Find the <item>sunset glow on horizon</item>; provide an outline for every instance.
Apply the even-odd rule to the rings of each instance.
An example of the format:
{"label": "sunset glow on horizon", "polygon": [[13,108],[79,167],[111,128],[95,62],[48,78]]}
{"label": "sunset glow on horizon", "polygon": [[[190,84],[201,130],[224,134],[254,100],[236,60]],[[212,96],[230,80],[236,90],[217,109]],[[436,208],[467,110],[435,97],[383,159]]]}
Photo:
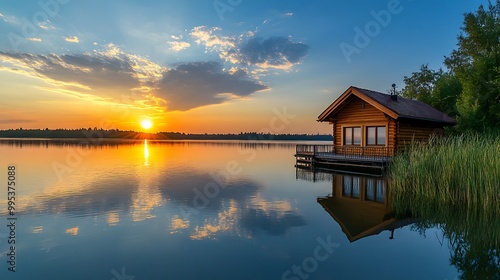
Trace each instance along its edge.
{"label": "sunset glow on horizon", "polygon": [[[423,63],[437,69],[442,66],[443,56],[448,56],[455,46],[465,12],[473,11],[488,1],[461,2],[445,1],[437,3],[405,0],[359,1],[355,3],[319,1],[280,2],[274,1],[230,1],[224,6],[216,6],[214,1],[124,1],[109,3],[105,1],[53,1],[53,6],[46,6],[43,1],[17,2],[5,1],[0,7],[0,67],[2,86],[0,108],[0,129],[97,128],[155,132],[175,131],[189,133],[229,133],[252,132],[295,133],[331,133],[328,125],[316,122],[317,115],[351,85],[387,92],[393,82],[403,86],[403,77],[417,71]],[[274,119],[283,120],[278,126],[273,124]],[[345,46],[351,46],[350,53],[346,53]],[[358,29],[368,34],[360,35]],[[284,122],[283,115],[290,116]],[[370,31],[369,26],[378,27]]]}

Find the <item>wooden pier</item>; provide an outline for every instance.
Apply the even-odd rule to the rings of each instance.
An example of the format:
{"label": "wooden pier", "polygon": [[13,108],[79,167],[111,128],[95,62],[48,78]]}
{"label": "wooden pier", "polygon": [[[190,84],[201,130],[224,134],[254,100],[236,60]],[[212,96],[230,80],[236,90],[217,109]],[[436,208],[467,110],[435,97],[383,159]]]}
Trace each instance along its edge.
{"label": "wooden pier", "polygon": [[348,147],[344,146],[322,145],[297,145],[295,154],[296,160],[296,167],[300,168],[351,171],[357,173],[361,172],[378,173],[384,173],[391,159],[390,152],[387,147],[362,147],[356,146]]}

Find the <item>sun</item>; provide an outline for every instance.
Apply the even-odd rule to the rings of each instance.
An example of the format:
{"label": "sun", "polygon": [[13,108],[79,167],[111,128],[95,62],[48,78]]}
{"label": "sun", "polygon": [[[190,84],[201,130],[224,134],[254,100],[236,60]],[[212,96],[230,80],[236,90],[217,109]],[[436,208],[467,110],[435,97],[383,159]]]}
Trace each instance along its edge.
{"label": "sun", "polygon": [[153,125],[152,121],[147,119],[141,121],[141,126],[145,129],[150,129]]}

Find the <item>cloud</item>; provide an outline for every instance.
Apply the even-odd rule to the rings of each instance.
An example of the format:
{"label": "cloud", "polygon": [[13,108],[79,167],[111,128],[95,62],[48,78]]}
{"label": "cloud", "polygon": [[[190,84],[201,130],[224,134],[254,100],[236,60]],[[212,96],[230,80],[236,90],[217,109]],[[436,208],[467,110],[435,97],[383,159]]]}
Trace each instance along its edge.
{"label": "cloud", "polygon": [[78,235],[79,231],[79,227],[74,227],[72,228],[66,229],[66,234],[75,236]]}
{"label": "cloud", "polygon": [[166,71],[158,85],[157,95],[167,100],[167,106],[169,110],[178,110],[182,111],[206,105],[222,103],[230,99],[246,97],[256,92],[268,89],[268,87],[254,80],[250,80],[245,70],[241,69],[229,72],[222,69],[222,65],[217,62],[193,62],[179,65],[177,68]]}
{"label": "cloud", "polygon": [[66,37],[65,40],[66,42],[75,43],[79,43],[79,38],[76,36],[68,36],[70,37]]}
{"label": "cloud", "polygon": [[[115,100],[128,103],[132,102],[138,106],[164,108],[166,103],[168,110],[178,110],[183,111],[211,104],[219,104],[228,100],[248,97],[254,93],[265,90],[270,88],[248,76],[247,70],[235,67],[225,71],[219,62],[197,62],[180,64],[176,68],[170,69],[160,66],[145,58],[126,53],[114,45],[108,45],[105,50],[79,54],[50,54],[46,55],[32,54],[15,54],[0,52],[0,58],[13,66],[9,68],[4,67],[0,70],[14,71],[21,74],[39,78],[53,85],[53,91],[95,101]],[[123,95],[132,97],[127,100],[123,100]]]}
{"label": "cloud", "polygon": [[254,235],[261,233],[273,235],[284,235],[293,227],[298,227],[306,224],[306,220],[288,200],[277,200],[269,201],[262,197],[264,186],[256,181],[245,179],[227,180],[216,196],[208,198],[204,195],[193,191],[196,187],[203,192],[203,187],[214,180],[206,170],[191,169],[189,172],[184,170],[176,172],[172,172],[161,178],[160,190],[164,198],[169,197],[170,201],[177,204],[183,213],[195,213],[200,210],[200,204],[204,204],[202,220],[192,216],[186,221],[177,216],[172,219],[170,229],[172,233],[181,232],[178,230],[191,228],[190,237],[195,240],[210,239],[215,239],[221,236],[230,235],[250,238]]}
{"label": "cloud", "polygon": [[35,42],[41,42],[42,41],[41,38],[31,37],[30,38],[26,38],[27,40]]}
{"label": "cloud", "polygon": [[290,38],[284,37],[272,37],[267,39],[257,38],[251,38],[238,49],[231,50],[227,53],[226,58],[234,63],[240,63],[246,65],[256,65],[263,68],[273,68],[287,70],[294,66],[293,65],[301,62],[304,57],[308,54],[309,46],[305,44],[292,42]]}
{"label": "cloud", "polygon": [[9,23],[10,24],[17,25],[21,24],[21,21],[16,17],[12,15],[5,15],[1,13],[0,14],[0,19],[1,19],[5,22]]}
{"label": "cloud", "polygon": [[92,56],[88,54],[74,55],[58,55],[54,54],[44,55],[21,54],[19,55],[9,55],[25,65],[24,67],[28,66],[35,72],[34,75],[44,79],[50,79],[54,81],[77,85],[81,88],[86,88],[92,90],[102,90],[107,89],[126,90],[140,86],[139,81],[135,78],[136,75],[128,61],[122,59],[118,57],[111,58],[100,55]]}
{"label": "cloud", "polygon": [[169,42],[168,44],[170,45],[170,49],[177,52],[190,47],[191,45],[187,42],[180,42],[174,41],[176,42]]}
{"label": "cloud", "polygon": [[[220,58],[227,62],[235,64],[249,65],[261,68],[271,68],[285,70],[289,70],[295,65],[301,63],[303,59],[309,52],[309,46],[300,42],[293,42],[290,37],[275,36],[266,39],[255,37],[255,32],[247,32],[236,37],[230,37],[221,35],[221,28],[215,27],[198,26],[194,28],[190,34],[198,45],[204,45],[208,51],[218,53]],[[294,13],[287,13],[286,16],[292,16]]]}
{"label": "cloud", "polygon": [[[107,178],[97,183],[93,178],[80,182],[83,184],[81,189],[75,189],[73,194],[69,195],[64,195],[60,194],[61,188],[54,188],[51,192],[50,188],[42,197],[44,198],[35,201],[28,199],[25,200],[28,204],[23,207],[22,213],[60,213],[71,217],[91,215],[97,213],[117,211],[130,211],[133,206],[132,194],[136,192],[138,183],[134,178],[127,177],[118,179],[114,178]],[[78,203],[74,204],[77,199]]]}
{"label": "cloud", "polygon": [[205,26],[199,26],[194,28],[193,28],[190,34],[192,38],[194,38],[196,43],[200,45],[205,45],[210,51],[216,50],[220,50],[226,48],[235,48],[235,38],[214,34],[222,30],[218,27],[209,28]]}
{"label": "cloud", "polygon": [[306,224],[306,220],[302,216],[297,213],[292,211],[288,212],[270,211],[270,213],[263,212],[262,210],[258,209],[247,208],[241,216],[241,220],[242,226],[246,228],[254,234],[259,231],[263,231],[275,236],[284,235],[288,232],[290,228],[302,226]]}
{"label": "cloud", "polygon": [[272,201],[268,201],[263,198],[260,193],[250,199],[248,205],[240,216],[241,220],[242,226],[248,229],[250,232],[255,233],[261,230],[273,235],[283,235],[292,227],[302,226],[306,224],[305,219],[300,215],[297,212],[292,206],[289,201],[284,200],[278,201],[276,200]]}
{"label": "cloud", "polygon": [[69,86],[92,91],[92,93],[98,95],[105,94],[122,94],[134,89],[151,86],[158,81],[161,76],[163,69],[154,63],[138,56],[128,54],[113,45],[108,45],[105,50],[91,53],[58,55],[54,54],[43,55],[27,54],[13,54],[0,52],[0,57],[29,74],[47,81],[48,82],[64,88]]}
{"label": "cloud", "polygon": [[40,22],[38,24],[39,27],[46,30],[50,29],[54,29],[56,28],[52,25],[51,21],[47,19],[46,21]]}

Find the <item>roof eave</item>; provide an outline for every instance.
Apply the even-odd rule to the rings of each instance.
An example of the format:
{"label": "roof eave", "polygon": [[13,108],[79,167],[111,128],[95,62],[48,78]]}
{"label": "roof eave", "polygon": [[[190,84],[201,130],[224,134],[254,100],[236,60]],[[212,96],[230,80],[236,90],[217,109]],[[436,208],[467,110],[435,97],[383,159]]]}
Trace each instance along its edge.
{"label": "roof eave", "polygon": [[457,124],[457,123],[455,120],[451,121],[440,120],[427,118],[420,118],[409,116],[405,116],[403,115],[398,117],[399,120],[403,119],[424,121],[430,122],[443,125],[446,126],[453,126]]}
{"label": "roof eave", "polygon": [[343,102],[349,95],[350,90],[354,87],[352,86],[351,86],[343,93],[331,104],[318,116],[318,122],[323,122],[328,121],[327,118],[339,105],[343,103]]}

